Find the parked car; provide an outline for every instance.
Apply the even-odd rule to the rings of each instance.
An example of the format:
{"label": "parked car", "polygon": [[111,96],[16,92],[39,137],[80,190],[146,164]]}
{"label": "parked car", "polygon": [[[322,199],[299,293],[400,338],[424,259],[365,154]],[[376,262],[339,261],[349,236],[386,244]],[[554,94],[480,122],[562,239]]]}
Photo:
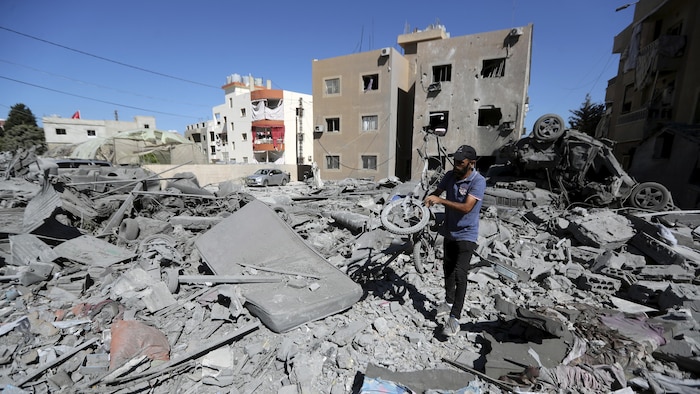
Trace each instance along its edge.
{"label": "parked car", "polygon": [[283,186],[287,184],[290,180],[291,174],[287,172],[284,172],[278,169],[258,169],[254,174],[250,175],[246,178],[246,185],[251,186],[262,186],[279,185]]}

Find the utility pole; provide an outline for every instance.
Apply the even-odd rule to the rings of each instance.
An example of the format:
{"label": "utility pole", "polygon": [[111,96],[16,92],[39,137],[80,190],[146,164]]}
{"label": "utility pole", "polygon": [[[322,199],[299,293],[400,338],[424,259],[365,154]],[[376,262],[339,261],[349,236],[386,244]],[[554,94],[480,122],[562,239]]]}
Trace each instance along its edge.
{"label": "utility pole", "polygon": [[118,111],[116,110],[114,110],[114,115],[115,121],[118,121],[119,120],[118,115]]}
{"label": "utility pole", "polygon": [[302,165],[304,160],[303,151],[303,101],[301,97],[299,99],[299,105],[297,109],[297,120],[298,118],[297,127],[297,165]]}

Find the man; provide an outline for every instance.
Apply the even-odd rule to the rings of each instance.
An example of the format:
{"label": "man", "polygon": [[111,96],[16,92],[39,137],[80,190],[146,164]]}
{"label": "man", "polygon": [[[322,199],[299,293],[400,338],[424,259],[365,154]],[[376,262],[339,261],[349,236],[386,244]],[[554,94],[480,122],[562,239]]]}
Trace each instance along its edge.
{"label": "man", "polygon": [[[466,294],[468,272],[471,258],[477,246],[479,219],[479,214],[486,186],[485,178],[474,168],[477,158],[475,149],[468,145],[462,145],[455,152],[453,156],[454,164],[453,170],[447,172],[435,190],[425,200],[425,205],[429,207],[435,204],[441,204],[445,207],[444,236],[444,255],[443,259],[444,277],[444,284],[446,293],[445,302],[437,307],[436,317],[450,314],[444,325],[443,334],[447,336],[455,336],[460,330],[460,320]],[[441,198],[442,192],[446,192],[446,198]]]}

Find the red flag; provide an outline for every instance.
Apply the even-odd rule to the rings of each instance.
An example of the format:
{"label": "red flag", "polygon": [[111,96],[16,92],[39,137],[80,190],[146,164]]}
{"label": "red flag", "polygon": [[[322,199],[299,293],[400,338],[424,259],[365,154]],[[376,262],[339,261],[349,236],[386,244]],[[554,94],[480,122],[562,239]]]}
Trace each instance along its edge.
{"label": "red flag", "polygon": [[82,118],[80,116],[80,112],[79,110],[77,111],[72,115],[71,119],[78,119]]}

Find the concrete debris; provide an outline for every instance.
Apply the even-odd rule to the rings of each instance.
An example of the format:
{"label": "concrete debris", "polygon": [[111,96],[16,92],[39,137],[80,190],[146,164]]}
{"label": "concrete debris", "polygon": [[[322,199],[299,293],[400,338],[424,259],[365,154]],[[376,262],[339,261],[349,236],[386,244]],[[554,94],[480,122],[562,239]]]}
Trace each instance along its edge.
{"label": "concrete debris", "polygon": [[[459,335],[448,339],[441,336],[443,320],[434,314],[443,297],[439,211],[423,227],[391,229],[380,220],[384,207],[416,186],[396,179],[323,181],[318,177],[277,187],[249,188],[237,180],[201,187],[194,173],[180,173],[168,180],[138,168],[122,168],[111,176],[106,168],[42,169],[33,165],[31,151],[13,159],[0,186],[0,388],[7,393],[79,392],[83,393],[184,392],[276,393],[449,392],[697,392],[700,367],[700,213],[675,211],[653,213],[616,204],[639,193],[636,186],[609,159],[607,146],[568,130],[559,146],[525,139],[514,150],[520,172],[552,169],[570,195],[537,189],[533,180],[501,180],[487,191]],[[624,181],[624,190],[611,190],[599,175],[593,183],[562,165],[562,151],[574,165],[603,164]],[[560,203],[574,196],[590,198],[594,205]],[[605,206],[605,201],[615,201],[615,210]]]}

